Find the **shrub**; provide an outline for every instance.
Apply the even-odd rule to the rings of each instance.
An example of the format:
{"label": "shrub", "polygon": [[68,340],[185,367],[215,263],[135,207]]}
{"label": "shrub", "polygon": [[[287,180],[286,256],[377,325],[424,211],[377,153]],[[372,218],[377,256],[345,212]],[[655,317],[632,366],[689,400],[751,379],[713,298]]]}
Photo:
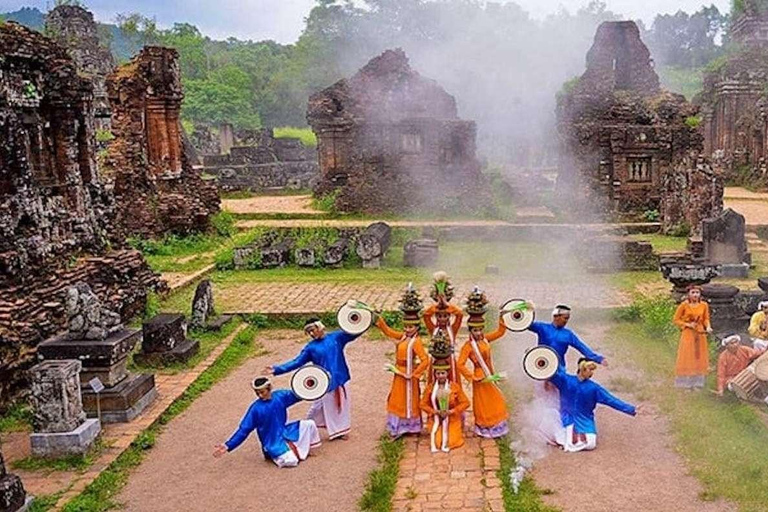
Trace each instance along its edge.
{"label": "shrub", "polygon": [[647,210],[644,212],[642,216],[645,221],[650,222],[656,222],[658,221],[660,217],[660,213],[658,210],[654,209],[652,210]]}
{"label": "shrub", "polygon": [[685,123],[688,127],[694,129],[700,126],[702,119],[700,116],[690,116],[686,118]]}
{"label": "shrub", "polygon": [[309,128],[290,127],[286,126],[284,127],[277,127],[273,129],[273,134],[275,138],[290,138],[299,139],[304,146],[311,147],[317,147],[317,139],[313,131]]}
{"label": "shrub", "polygon": [[225,211],[222,211],[211,217],[211,225],[215,230],[217,235],[223,237],[228,238],[232,236],[236,233],[235,222],[234,216],[230,213]]}
{"label": "shrub", "polygon": [[318,197],[314,197],[312,201],[312,207],[317,210],[324,211],[332,214],[336,214],[336,201],[339,191],[338,189],[332,192]]}

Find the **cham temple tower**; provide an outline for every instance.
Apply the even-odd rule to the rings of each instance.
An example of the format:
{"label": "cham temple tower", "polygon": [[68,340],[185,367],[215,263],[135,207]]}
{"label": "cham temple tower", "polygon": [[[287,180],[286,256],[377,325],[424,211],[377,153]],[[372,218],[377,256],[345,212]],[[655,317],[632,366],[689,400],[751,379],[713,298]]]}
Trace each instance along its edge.
{"label": "cham temple tower", "polygon": [[307,118],[310,125],[317,136],[320,173],[319,193],[336,192],[336,207],[339,211],[388,212],[427,209],[443,211],[460,205],[473,194],[485,194],[480,162],[476,159],[476,124],[459,118],[455,98],[446,92],[437,82],[423,77],[411,67],[403,49],[386,51],[369,62],[351,78],[342,80],[310,97]]}
{"label": "cham temple tower", "polygon": [[768,169],[765,159],[768,143],[768,3],[756,0],[744,0],[739,7],[734,9],[730,34],[734,48],[728,54],[709,66],[704,78],[704,91],[694,100],[701,105],[706,153],[711,156],[714,166],[728,178],[746,182],[760,186],[768,186]]}
{"label": "cham temple tower", "polygon": [[604,23],[600,25],[586,60],[586,70],[582,76],[566,84],[558,97],[557,115],[562,151],[558,181],[558,193],[566,204],[573,205],[573,213],[584,218],[640,218],[647,212],[658,210],[664,231],[671,231],[687,225],[694,234],[699,230],[702,220],[719,214],[722,209],[722,182],[702,156],[702,137],[694,122],[699,110],[682,96],[661,89],[649,50],[641,40],[638,26],[632,21]]}

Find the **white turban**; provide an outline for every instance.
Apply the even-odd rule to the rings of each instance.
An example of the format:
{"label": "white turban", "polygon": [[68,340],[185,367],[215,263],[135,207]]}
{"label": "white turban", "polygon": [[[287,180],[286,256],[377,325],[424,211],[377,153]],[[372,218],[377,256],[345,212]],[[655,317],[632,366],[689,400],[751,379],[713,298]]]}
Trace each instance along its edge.
{"label": "white turban", "polygon": [[572,309],[568,306],[563,304],[559,304],[553,309],[552,314],[553,317],[558,316],[564,314],[570,314],[571,310]]}
{"label": "white turban", "polygon": [[761,310],[767,307],[768,307],[768,301],[761,301],[758,306],[758,309]]}
{"label": "white turban", "polygon": [[733,342],[738,343],[742,342],[741,341],[741,336],[737,334],[735,334],[722,339],[721,344],[724,347]]}

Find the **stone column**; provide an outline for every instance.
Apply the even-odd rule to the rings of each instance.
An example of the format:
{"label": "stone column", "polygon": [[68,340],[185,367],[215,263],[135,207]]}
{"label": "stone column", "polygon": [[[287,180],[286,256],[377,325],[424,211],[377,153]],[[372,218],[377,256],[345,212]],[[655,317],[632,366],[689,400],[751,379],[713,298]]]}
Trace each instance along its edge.
{"label": "stone column", "polygon": [[26,510],[33,499],[27,496],[22,483],[18,476],[6,473],[2,452],[0,452],[0,512],[18,512]]}
{"label": "stone column", "polygon": [[84,454],[93,443],[101,429],[99,419],[87,419],[82,404],[79,372],[83,368],[79,360],[49,360],[41,363],[30,369],[31,391],[31,401],[34,409],[33,426],[34,432],[30,437],[33,455],[44,457],[57,457],[74,454]]}

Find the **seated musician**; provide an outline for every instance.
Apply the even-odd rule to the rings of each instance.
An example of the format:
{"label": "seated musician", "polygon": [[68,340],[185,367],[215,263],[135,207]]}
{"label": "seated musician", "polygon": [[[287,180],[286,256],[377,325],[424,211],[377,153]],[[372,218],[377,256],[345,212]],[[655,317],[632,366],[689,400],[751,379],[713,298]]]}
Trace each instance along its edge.
{"label": "seated musician", "polygon": [[753,340],[753,346],[757,349],[765,349],[768,345],[768,301],[762,301],[759,305],[758,311],[752,315],[748,331]]}
{"label": "seated musician", "polygon": [[725,348],[720,355],[718,360],[717,381],[717,394],[722,396],[725,388],[730,382],[734,378],[745,369],[757,358],[765,352],[765,349],[759,350],[746,346],[741,345],[741,337],[738,335],[733,335],[722,339],[722,346]]}
{"label": "seated musician", "polygon": [[273,390],[270,380],[266,377],[257,377],[251,385],[259,398],[252,403],[237,430],[227,442],[215,446],[214,457],[219,457],[236,449],[255,430],[261,443],[264,458],[272,460],[279,468],[294,467],[307,458],[311,449],[320,445],[321,441],[316,424],[313,420],[304,420],[287,423],[287,409],[302,400],[290,390]]}

